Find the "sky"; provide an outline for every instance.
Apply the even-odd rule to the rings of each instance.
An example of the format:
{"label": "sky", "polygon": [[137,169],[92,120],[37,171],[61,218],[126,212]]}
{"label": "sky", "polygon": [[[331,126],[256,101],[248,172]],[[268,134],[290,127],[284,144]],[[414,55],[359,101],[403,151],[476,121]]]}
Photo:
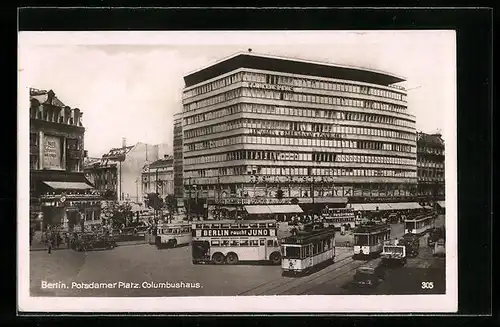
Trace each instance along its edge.
{"label": "sky", "polygon": [[[173,126],[173,114],[182,111],[181,97],[184,86],[183,76],[193,71],[236,53],[251,48],[253,53],[299,58],[379,70],[405,77],[408,90],[408,109],[416,118],[417,130],[429,133],[441,131],[446,142],[446,129],[456,108],[456,79],[455,34],[450,31],[302,31],[251,32],[19,32],[18,68],[20,76],[19,89],[21,93],[31,87],[48,90],[52,89],[64,104],[82,110],[85,133],[85,147],[91,157],[99,157],[111,148],[121,146],[123,136],[129,145],[141,142],[153,144],[167,143],[172,150]],[[28,112],[29,107],[20,106],[18,110]]]}

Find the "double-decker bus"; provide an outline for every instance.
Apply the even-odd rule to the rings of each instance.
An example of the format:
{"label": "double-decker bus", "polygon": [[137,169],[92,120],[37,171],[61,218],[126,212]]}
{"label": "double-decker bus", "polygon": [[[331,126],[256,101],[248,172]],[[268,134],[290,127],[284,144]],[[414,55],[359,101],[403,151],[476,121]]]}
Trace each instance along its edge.
{"label": "double-decker bus", "polygon": [[155,243],[158,248],[171,247],[175,247],[179,245],[184,245],[190,243],[192,238],[191,227],[190,223],[162,223],[157,226],[157,234],[155,239]]}
{"label": "double-decker bus", "polygon": [[436,218],[435,214],[425,213],[427,214],[422,214],[415,217],[409,217],[405,219],[404,224],[405,234],[409,234],[422,235],[433,229],[435,226],[435,222]]}
{"label": "double-decker bus", "polygon": [[292,235],[282,240],[281,244],[282,260],[281,264],[283,276],[290,275],[298,275],[306,273],[311,270],[334,262],[335,254],[335,228],[315,228],[317,225],[311,229],[306,231],[299,231]]}
{"label": "double-decker bus", "polygon": [[340,230],[343,226],[346,229],[350,229],[355,227],[356,223],[356,217],[353,208],[328,208],[323,211],[323,222],[325,227],[333,227]]}
{"label": "double-decker bus", "polygon": [[391,230],[389,225],[382,223],[367,223],[357,227],[353,232],[354,238],[354,252],[353,259],[361,259],[378,256],[382,251],[384,242],[390,239],[390,234]]}
{"label": "double-decker bus", "polygon": [[277,233],[277,225],[275,220],[227,220],[225,221],[201,222],[192,224],[192,260],[193,264],[207,263],[222,264],[235,264],[242,261],[248,261],[259,262],[266,261],[277,265],[281,263],[281,257]]}

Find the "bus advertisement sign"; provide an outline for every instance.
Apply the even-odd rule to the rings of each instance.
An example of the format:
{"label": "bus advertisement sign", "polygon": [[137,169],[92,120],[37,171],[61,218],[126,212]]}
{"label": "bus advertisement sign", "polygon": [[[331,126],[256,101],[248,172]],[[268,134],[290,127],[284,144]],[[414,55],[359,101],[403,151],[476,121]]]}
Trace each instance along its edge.
{"label": "bus advertisement sign", "polygon": [[196,237],[226,237],[247,236],[275,236],[275,230],[271,229],[203,229],[199,230],[196,230]]}

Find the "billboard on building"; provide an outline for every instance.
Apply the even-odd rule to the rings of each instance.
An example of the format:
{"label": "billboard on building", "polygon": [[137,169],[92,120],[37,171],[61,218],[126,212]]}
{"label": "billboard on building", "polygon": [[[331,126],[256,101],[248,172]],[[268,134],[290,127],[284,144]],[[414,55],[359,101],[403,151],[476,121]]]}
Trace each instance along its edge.
{"label": "billboard on building", "polygon": [[61,138],[59,137],[46,135],[44,138],[43,161],[43,165],[44,169],[62,169],[61,164]]}

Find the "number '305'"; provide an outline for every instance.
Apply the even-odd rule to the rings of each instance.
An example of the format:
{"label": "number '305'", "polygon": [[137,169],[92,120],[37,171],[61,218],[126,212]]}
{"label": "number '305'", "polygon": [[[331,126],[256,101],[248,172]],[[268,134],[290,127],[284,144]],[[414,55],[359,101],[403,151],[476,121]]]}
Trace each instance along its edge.
{"label": "number '305'", "polygon": [[434,287],[434,283],[432,282],[422,282],[421,284],[421,288],[424,289],[433,289]]}

